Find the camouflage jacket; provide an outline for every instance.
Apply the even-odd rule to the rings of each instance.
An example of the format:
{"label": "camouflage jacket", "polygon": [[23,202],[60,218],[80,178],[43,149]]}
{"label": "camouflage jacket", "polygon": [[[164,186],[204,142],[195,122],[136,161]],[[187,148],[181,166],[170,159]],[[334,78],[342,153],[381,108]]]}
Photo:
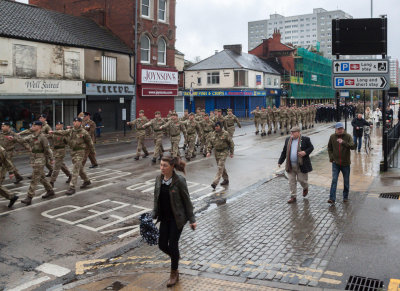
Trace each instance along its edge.
{"label": "camouflage jacket", "polygon": [[180,135],[181,131],[183,133],[186,138],[186,128],[183,122],[179,121],[180,120],[174,121],[175,120],[171,120],[162,126],[161,125],[161,129],[168,128],[170,136],[173,137]]}
{"label": "camouflage jacket", "polygon": [[0,168],[6,168],[4,169],[9,170],[13,169],[13,165],[7,154],[7,150],[1,146],[0,147]]}
{"label": "camouflage jacket", "polygon": [[241,125],[237,117],[234,115],[233,114],[231,115],[227,114],[229,115],[226,115],[224,119],[225,119],[225,123],[226,127],[231,127],[235,126],[235,123],[237,123],[240,129],[241,127]]}
{"label": "camouflage jacket", "polygon": [[143,125],[144,128],[151,127],[155,133],[160,132],[162,131],[161,126],[165,124],[166,123],[165,119],[161,118],[155,118],[148,122]]}
{"label": "camouflage jacket", "polygon": [[23,138],[23,140],[27,142],[30,146],[31,150],[31,155],[34,157],[42,157],[46,156],[50,158],[51,159],[53,159],[53,154],[50,148],[48,140],[46,136],[41,132],[37,134],[35,133],[34,133]]}
{"label": "camouflage jacket", "polygon": [[210,132],[214,131],[214,124],[216,123],[212,122],[214,121],[208,120],[209,121],[203,120],[200,124],[202,128],[203,133],[206,134],[210,133]]}
{"label": "camouflage jacket", "polygon": [[267,111],[261,111],[260,114],[260,119],[265,121],[269,121],[270,119],[269,115]]}
{"label": "camouflage jacket", "polygon": [[234,143],[232,139],[227,131],[221,129],[221,131],[217,132],[213,132],[212,136],[209,141],[209,143],[207,147],[207,152],[211,152],[213,147],[214,147],[216,152],[230,152],[230,154],[234,154]]}
{"label": "camouflage jacket", "polygon": [[[28,145],[19,135],[14,132],[10,130],[11,131],[7,132],[0,131],[0,146],[2,146],[7,152],[10,151],[14,151],[16,142],[17,143],[22,144],[26,149],[30,150],[30,149]],[[9,136],[13,137],[13,139],[8,139]]]}
{"label": "camouflage jacket", "polygon": [[189,120],[185,122],[186,129],[187,133],[187,135],[192,135],[198,133],[196,134],[201,135],[202,131],[202,129],[197,121],[194,120],[192,121]]}
{"label": "camouflage jacket", "polygon": [[250,113],[253,114],[254,114],[254,118],[256,119],[260,119],[261,118],[260,115],[260,111],[258,110],[254,110]]}
{"label": "camouflage jacket", "polygon": [[133,128],[136,128],[137,132],[137,136],[145,136],[146,134],[146,129],[144,126],[148,121],[147,117],[143,116],[144,117],[140,117],[130,122],[130,126]]}
{"label": "camouflage jacket", "polygon": [[92,140],[88,132],[81,126],[82,127],[63,130],[61,130],[53,132],[54,136],[60,135],[65,136],[68,140],[68,144],[72,151],[88,150],[92,152],[95,152],[94,145]]}

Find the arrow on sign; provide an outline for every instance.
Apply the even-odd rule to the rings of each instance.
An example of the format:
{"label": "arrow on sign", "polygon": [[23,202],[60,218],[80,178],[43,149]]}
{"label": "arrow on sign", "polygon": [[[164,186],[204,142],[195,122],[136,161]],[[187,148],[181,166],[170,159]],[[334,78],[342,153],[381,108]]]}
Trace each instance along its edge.
{"label": "arrow on sign", "polygon": [[385,78],[382,77],[380,78],[382,82],[380,87],[382,88],[385,87],[385,86],[387,82]]}
{"label": "arrow on sign", "polygon": [[336,63],[335,65],[337,73],[339,70],[339,65],[340,67],[339,63]]}

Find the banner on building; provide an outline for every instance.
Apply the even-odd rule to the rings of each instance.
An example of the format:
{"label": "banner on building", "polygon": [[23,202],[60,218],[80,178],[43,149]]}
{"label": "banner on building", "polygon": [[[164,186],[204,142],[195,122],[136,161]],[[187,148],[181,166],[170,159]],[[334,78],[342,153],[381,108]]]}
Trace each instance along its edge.
{"label": "banner on building", "polygon": [[163,84],[174,85],[178,85],[179,78],[178,77],[178,72],[166,71],[156,70],[142,69],[141,76],[141,82],[144,84]]}
{"label": "banner on building", "polygon": [[142,96],[153,96],[166,97],[170,97],[177,96],[178,94],[178,89],[160,89],[146,88],[142,88]]}
{"label": "banner on building", "polygon": [[82,81],[51,80],[49,79],[30,79],[8,78],[4,78],[4,83],[0,85],[0,94],[18,94],[41,95],[61,95],[82,94]]}
{"label": "banner on building", "polygon": [[130,84],[113,84],[91,83],[87,83],[86,86],[86,95],[112,95],[110,96],[117,95],[133,95],[134,93],[134,86]]}
{"label": "banner on building", "polygon": [[[246,90],[231,90],[227,91],[219,90],[215,90],[211,91],[195,91],[193,92],[193,96],[198,97],[209,97],[228,96],[266,96],[268,92],[264,91]],[[190,97],[190,91],[188,90],[183,92],[183,96]]]}

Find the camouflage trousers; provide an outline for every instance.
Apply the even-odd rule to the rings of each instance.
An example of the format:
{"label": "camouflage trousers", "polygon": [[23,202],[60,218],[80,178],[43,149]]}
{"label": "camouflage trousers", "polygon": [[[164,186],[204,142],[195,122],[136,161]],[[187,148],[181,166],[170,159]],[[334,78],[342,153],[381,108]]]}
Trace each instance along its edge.
{"label": "camouflage trousers", "polygon": [[141,151],[144,150],[142,151],[146,154],[148,154],[147,147],[146,149],[145,142],[145,135],[138,135],[137,138],[137,150],[136,155],[137,157],[140,156]]}
{"label": "camouflage trousers", "polygon": [[213,182],[214,185],[217,185],[222,177],[224,181],[229,179],[225,166],[225,164],[226,160],[229,155],[229,151],[227,150],[219,152],[220,151],[215,151],[215,156],[218,168],[216,175]]}
{"label": "camouflage trousers", "polygon": [[278,129],[278,122],[275,120],[272,121],[272,122],[274,129],[274,134]]}
{"label": "camouflage trousers", "polygon": [[308,122],[308,118],[303,118],[302,121],[303,121],[302,124],[303,129],[307,129],[309,125]]}
{"label": "camouflage trousers", "polygon": [[255,117],[254,122],[256,128],[256,132],[259,132],[259,127],[261,124],[261,119],[260,118],[256,118]]}
{"label": "camouflage trousers", "polygon": [[84,150],[79,150],[77,151],[71,151],[71,156],[73,165],[72,174],[72,178],[70,184],[70,189],[75,189],[76,187],[78,177],[79,175],[84,182],[88,182],[89,180],[84,167],[83,162],[86,155]]}
{"label": "camouflage trousers", "polygon": [[295,119],[291,119],[290,125],[290,129],[296,126],[297,122],[297,120]]}
{"label": "camouflage trousers", "polygon": [[266,119],[261,119],[261,131],[262,133],[266,133],[266,130],[265,129],[268,122]]}
{"label": "camouflage trousers", "polygon": [[296,126],[300,126],[301,120],[301,118],[297,118],[296,122],[297,120],[296,125]]}
{"label": "camouflage trousers", "polygon": [[157,131],[159,132],[154,132],[154,145],[155,145],[154,149],[154,153],[153,157],[156,158],[160,156],[162,156],[164,150],[163,147],[162,143],[163,133],[162,131]]}
{"label": "camouflage trousers", "polygon": [[0,165],[0,195],[9,200],[14,198],[15,195],[11,193],[8,189],[2,186],[2,183],[4,179],[7,172],[7,169],[5,167],[1,167]]}
{"label": "camouflage trousers", "polygon": [[284,119],[282,120],[280,120],[280,132],[281,134],[287,132],[288,128],[287,130],[288,124],[288,120]]}
{"label": "camouflage trousers", "polygon": [[90,161],[92,165],[97,165],[96,154],[95,152],[89,150],[85,150],[85,155],[83,159],[82,165],[85,166],[88,158],[89,158]]}
{"label": "camouflage trousers", "polygon": [[60,171],[61,169],[67,177],[71,176],[71,174],[64,162],[64,157],[65,159],[66,152],[65,148],[61,148],[63,149],[54,149],[53,151],[55,163],[53,168],[53,172],[50,181],[54,183],[56,181]]}
{"label": "camouflage trousers", "polygon": [[201,144],[201,147],[200,152],[204,154],[208,153],[207,152],[207,147],[209,143],[211,136],[211,132],[203,132]]}
{"label": "camouflage trousers", "polygon": [[232,139],[235,132],[235,126],[229,126],[231,127],[227,127],[227,131],[229,134]]}
{"label": "camouflage trousers", "polygon": [[171,136],[170,138],[171,142],[171,155],[174,157],[180,157],[179,145],[181,137],[180,133],[179,135],[175,136]]}
{"label": "camouflage trousers", "polygon": [[195,156],[196,155],[195,152],[196,134],[188,134],[186,140],[188,147],[187,153],[187,157],[189,157],[190,158]]}
{"label": "camouflage trousers", "polygon": [[15,175],[15,178],[20,178],[21,176],[16,167],[12,161],[13,160],[14,152],[13,150],[7,152],[9,158],[12,163],[13,168],[9,169],[9,173]]}
{"label": "camouflage trousers", "polygon": [[53,161],[47,156],[45,156],[45,164],[46,168],[50,171],[53,171],[53,167],[51,162]]}
{"label": "camouflage trousers", "polygon": [[30,185],[28,191],[28,197],[32,198],[35,196],[35,192],[38,184],[41,183],[44,187],[46,191],[48,191],[52,190],[50,183],[46,180],[44,172],[44,166],[46,162],[46,157],[42,154],[33,154],[31,157],[31,165],[33,170]]}

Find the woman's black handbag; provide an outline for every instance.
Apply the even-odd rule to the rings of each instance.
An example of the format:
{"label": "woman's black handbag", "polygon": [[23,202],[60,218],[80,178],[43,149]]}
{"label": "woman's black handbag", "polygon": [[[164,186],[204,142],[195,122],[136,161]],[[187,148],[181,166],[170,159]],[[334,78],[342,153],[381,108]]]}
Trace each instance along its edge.
{"label": "woman's black handbag", "polygon": [[159,235],[159,231],[155,224],[154,225],[153,220],[151,214],[152,213],[145,213],[140,216],[140,234],[145,241],[150,245],[157,245],[158,243]]}

